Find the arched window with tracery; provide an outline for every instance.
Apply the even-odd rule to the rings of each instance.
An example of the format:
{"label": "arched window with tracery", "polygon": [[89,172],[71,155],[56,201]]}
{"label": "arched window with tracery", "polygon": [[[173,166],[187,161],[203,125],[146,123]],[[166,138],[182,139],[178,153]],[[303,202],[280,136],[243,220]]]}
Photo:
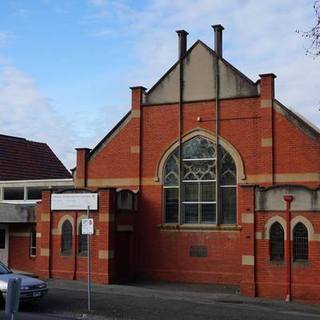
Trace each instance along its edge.
{"label": "arched window with tracery", "polygon": [[273,261],[283,261],[284,259],[284,232],[283,228],[279,222],[274,222],[276,223],[273,223],[270,229],[270,260]]}
{"label": "arched window with tracery", "polygon": [[61,234],[61,253],[64,255],[71,255],[72,251],[72,225],[70,221],[69,220],[65,220],[62,225]]}
{"label": "arched window with tracery", "polygon": [[293,259],[294,261],[301,260],[308,260],[308,231],[304,224],[300,222],[295,225],[295,226],[293,230]]}
{"label": "arched window with tracery", "polygon": [[[166,161],[164,169],[164,195],[165,223],[173,223],[192,224],[217,224],[216,183],[216,174],[217,170],[216,163],[216,145],[208,139],[200,136],[197,136],[183,143],[182,150],[181,191],[181,196],[180,213],[179,210],[179,148],[176,148],[169,156]],[[219,212],[219,222],[225,224],[234,224],[236,221],[236,167],[234,161],[228,152],[221,145],[219,148],[220,167],[219,174],[220,179],[219,190],[219,195],[221,202]]]}

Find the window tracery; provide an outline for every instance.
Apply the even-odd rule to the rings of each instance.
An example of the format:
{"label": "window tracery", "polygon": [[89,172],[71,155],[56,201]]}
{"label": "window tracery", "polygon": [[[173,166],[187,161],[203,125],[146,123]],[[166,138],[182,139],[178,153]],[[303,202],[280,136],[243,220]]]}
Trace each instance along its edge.
{"label": "window tracery", "polygon": [[[182,147],[181,190],[180,223],[185,224],[215,224],[217,221],[216,196],[216,176],[217,165],[216,158],[217,154],[216,149],[216,145],[211,141],[201,136],[197,136],[184,143]],[[219,193],[221,200],[220,212],[221,219],[221,223],[229,224],[234,224],[236,219],[236,169],[235,164],[231,156],[221,145],[218,152],[220,160],[220,175]],[[179,223],[179,146],[169,156],[165,164],[164,177],[165,220],[166,223]]]}

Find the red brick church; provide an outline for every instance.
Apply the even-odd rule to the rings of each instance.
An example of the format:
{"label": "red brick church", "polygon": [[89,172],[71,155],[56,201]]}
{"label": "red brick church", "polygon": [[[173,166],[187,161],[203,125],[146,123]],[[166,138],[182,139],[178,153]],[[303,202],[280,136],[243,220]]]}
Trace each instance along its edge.
{"label": "red brick church", "polygon": [[[179,45],[178,60],[151,89],[132,87],[132,108],[119,123],[91,150],[85,148],[77,149],[77,164],[74,172],[75,190],[64,191],[80,193],[86,190],[98,193],[98,210],[91,213],[95,223],[95,232],[92,238],[92,268],[94,281],[106,284],[128,280],[134,277],[171,281],[237,285],[244,295],[320,302],[320,130],[280,103],[275,96],[275,74],[261,74],[256,82],[252,81],[222,57],[222,25],[214,27],[214,50],[199,40],[187,49],[187,31],[178,31]],[[81,234],[81,219],[86,215],[85,211],[52,210],[50,206],[52,191],[43,191],[42,201],[37,208],[37,272],[40,276],[74,279],[86,279],[86,237]]]}

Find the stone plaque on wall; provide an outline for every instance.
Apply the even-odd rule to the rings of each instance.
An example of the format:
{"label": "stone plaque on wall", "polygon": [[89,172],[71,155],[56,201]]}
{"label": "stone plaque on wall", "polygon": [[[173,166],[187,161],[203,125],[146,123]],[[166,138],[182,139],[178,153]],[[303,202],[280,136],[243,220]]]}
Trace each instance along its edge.
{"label": "stone plaque on wall", "polygon": [[189,253],[190,257],[199,257],[197,258],[207,257],[208,255],[207,246],[193,245],[195,246],[190,246]]}

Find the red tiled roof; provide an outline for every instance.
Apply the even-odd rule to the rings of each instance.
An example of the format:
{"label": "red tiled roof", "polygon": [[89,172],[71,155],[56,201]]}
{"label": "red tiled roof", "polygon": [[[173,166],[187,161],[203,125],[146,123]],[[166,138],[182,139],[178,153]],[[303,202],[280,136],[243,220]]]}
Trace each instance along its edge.
{"label": "red tiled roof", "polygon": [[53,179],[58,179],[71,178],[69,171],[64,166],[47,144],[27,140],[23,138],[15,137],[4,135],[0,135],[0,181],[19,180]]}

